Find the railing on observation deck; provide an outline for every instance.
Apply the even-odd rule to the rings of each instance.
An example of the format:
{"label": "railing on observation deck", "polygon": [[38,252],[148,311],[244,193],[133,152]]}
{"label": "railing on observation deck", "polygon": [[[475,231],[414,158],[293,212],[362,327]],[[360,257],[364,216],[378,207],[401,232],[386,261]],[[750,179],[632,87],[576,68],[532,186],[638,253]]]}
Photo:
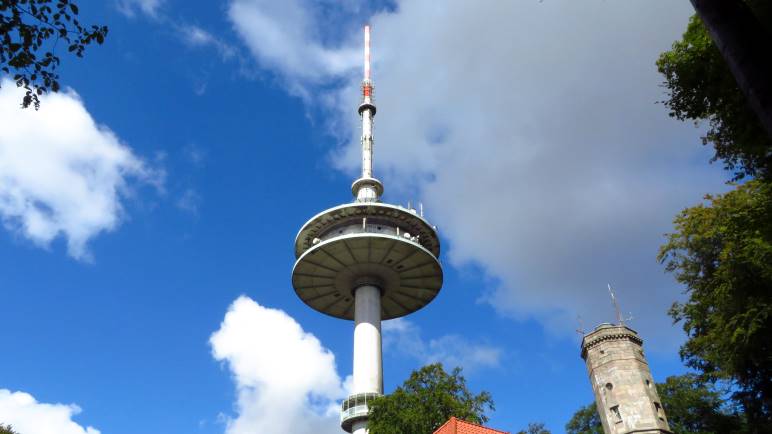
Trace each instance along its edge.
{"label": "railing on observation deck", "polygon": [[355,420],[367,417],[369,410],[368,402],[370,402],[374,399],[383,395],[376,393],[362,393],[358,394],[352,395],[343,401],[341,409],[341,424],[346,430],[350,429],[350,426]]}

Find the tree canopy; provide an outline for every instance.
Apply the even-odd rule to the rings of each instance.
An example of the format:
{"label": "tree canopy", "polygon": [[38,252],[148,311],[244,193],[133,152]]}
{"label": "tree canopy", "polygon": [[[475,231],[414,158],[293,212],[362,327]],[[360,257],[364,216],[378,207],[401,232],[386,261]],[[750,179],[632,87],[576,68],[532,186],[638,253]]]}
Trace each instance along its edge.
{"label": "tree canopy", "polygon": [[33,104],[36,109],[40,106],[39,96],[50,91],[56,92],[60,89],[59,76],[56,69],[61,62],[56,49],[62,47],[79,57],[83,57],[86,46],[94,42],[102,44],[108,32],[107,26],[91,25],[82,25],[78,19],[79,7],[71,0],[0,0],[0,71],[13,76],[16,85],[27,90],[22,102],[22,107],[26,108]]}
{"label": "tree canopy", "polygon": [[582,407],[574,414],[565,427],[567,434],[604,434],[601,420],[598,414],[596,405],[595,403],[591,403]]}
{"label": "tree canopy", "polygon": [[551,432],[547,429],[543,423],[529,423],[526,429],[518,431],[516,434],[551,434]]}
{"label": "tree canopy", "polygon": [[681,356],[685,363],[699,372],[703,380],[713,383],[725,381],[731,382],[734,400],[742,404],[750,424],[772,430],[772,350],[769,337],[772,333],[772,217],[772,184],[759,180],[752,180],[723,195],[706,197],[708,203],[683,210],[675,219],[675,232],[668,235],[667,243],[660,248],[659,259],[681,284],[685,284],[688,300],[673,305],[669,313],[676,322],[681,322],[688,338],[681,350]]}
{"label": "tree canopy", "polygon": [[685,375],[668,377],[664,383],[657,384],[657,388],[663,403],[671,430],[676,434],[739,433],[747,432],[743,417],[734,406],[725,402],[717,391],[708,387],[693,374]]}
{"label": "tree canopy", "polygon": [[495,409],[491,395],[485,391],[475,394],[468,389],[460,368],[456,368],[450,373],[446,372],[440,363],[428,365],[411,373],[409,378],[391,394],[377,398],[371,403],[368,423],[369,433],[374,434],[432,433],[452,416],[472,423],[483,424],[487,421],[486,411]]}
{"label": "tree canopy", "polygon": [[[674,43],[670,51],[662,53],[657,63],[658,68],[665,78],[664,86],[670,98],[662,103],[670,110],[670,115],[680,120],[707,121],[709,129],[703,139],[703,144],[712,144],[715,150],[714,160],[722,160],[727,169],[733,171],[737,180],[746,176],[772,175],[772,140],[747,102],[728,66],[709,34],[702,21],[695,15],[691,19],[682,39]],[[772,8],[766,0],[746,0],[760,24],[768,29],[772,29]]]}
{"label": "tree canopy", "polygon": [[[738,434],[747,432],[747,427],[741,414],[731,407],[724,404],[719,393],[702,384],[696,376],[692,374],[668,377],[664,383],[658,383],[657,388],[671,428],[674,434],[715,434],[734,433]],[[566,425],[566,434],[600,434],[604,433],[595,403],[591,403],[579,409]]]}
{"label": "tree canopy", "polygon": [[13,430],[11,425],[5,425],[0,423],[0,434],[20,434]]}

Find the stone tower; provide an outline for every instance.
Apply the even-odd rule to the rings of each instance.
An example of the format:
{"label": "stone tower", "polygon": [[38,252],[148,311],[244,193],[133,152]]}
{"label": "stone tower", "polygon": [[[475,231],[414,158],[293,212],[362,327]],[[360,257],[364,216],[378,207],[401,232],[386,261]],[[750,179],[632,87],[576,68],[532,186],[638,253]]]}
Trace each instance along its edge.
{"label": "stone tower", "polygon": [[614,325],[605,322],[583,337],[581,348],[581,356],[585,360],[598,411],[605,434],[656,434],[671,433],[668,423],[642,348],[642,340],[635,331],[623,324]]}

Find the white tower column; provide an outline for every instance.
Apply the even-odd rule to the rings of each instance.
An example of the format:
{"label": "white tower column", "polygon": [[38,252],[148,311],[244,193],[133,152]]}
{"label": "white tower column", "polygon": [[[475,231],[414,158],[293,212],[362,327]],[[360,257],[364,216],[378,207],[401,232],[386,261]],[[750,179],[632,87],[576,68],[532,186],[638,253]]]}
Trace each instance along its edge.
{"label": "white tower column", "polygon": [[370,284],[359,286],[355,291],[355,313],[353,372],[353,394],[368,393],[375,393],[382,394],[382,354],[381,331],[381,291],[376,287]]}
{"label": "white tower column", "polygon": [[352,434],[366,434],[368,433],[367,426],[367,421],[365,420],[360,420],[362,421],[357,421],[352,424]]}

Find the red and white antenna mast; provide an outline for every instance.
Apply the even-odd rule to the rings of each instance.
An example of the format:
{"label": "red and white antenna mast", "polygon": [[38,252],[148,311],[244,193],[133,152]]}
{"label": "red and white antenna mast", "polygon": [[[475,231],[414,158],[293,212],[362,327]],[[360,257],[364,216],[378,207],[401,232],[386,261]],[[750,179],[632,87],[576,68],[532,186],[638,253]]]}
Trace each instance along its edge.
{"label": "red and white antenna mast", "polygon": [[383,191],[383,184],[373,177],[373,122],[376,110],[373,100],[373,93],[374,87],[371,78],[370,33],[370,25],[365,25],[364,30],[364,77],[362,83],[362,103],[357,108],[362,120],[362,134],[361,138],[362,150],[362,171],[361,178],[357,179],[352,186],[352,192],[358,202],[378,202]]}

